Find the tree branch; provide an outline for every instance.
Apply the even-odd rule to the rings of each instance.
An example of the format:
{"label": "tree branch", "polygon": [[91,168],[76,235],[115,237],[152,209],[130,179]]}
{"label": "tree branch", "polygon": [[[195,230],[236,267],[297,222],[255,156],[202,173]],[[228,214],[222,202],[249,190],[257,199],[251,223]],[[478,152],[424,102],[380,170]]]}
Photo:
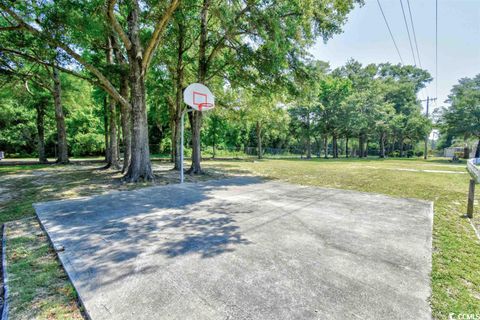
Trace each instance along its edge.
{"label": "tree branch", "polygon": [[231,62],[227,60],[225,63],[224,63],[213,72],[212,71],[209,77],[207,77],[207,81],[211,80],[214,77],[218,75],[224,70],[226,66],[228,66]]}
{"label": "tree branch", "polygon": [[20,56],[27,59],[41,64],[47,66],[54,67],[61,71],[72,75],[79,78],[92,82],[97,85],[99,84],[92,79],[88,77],[82,75],[72,70],[70,70],[60,66],[52,64],[52,63],[44,61],[38,58],[22,52],[17,50],[0,47],[0,52],[6,52],[11,53],[15,55]]}
{"label": "tree branch", "polygon": [[30,90],[28,85],[28,81],[25,81],[24,84],[26,90],[31,96],[35,96],[34,95]]}
{"label": "tree branch", "polygon": [[165,30],[166,26],[172,15],[177,8],[180,3],[180,0],[171,0],[171,1],[164,14],[158,21],[155,27],[155,29],[145,51],[144,51],[142,63],[142,72],[144,75],[148,68],[154,53],[157,48],[164,30]]}
{"label": "tree branch", "polygon": [[45,84],[44,79],[43,79],[34,73],[28,73],[30,72],[25,73],[18,71],[14,69],[5,62],[4,66],[10,70],[12,76],[18,78],[19,80],[24,82],[25,86],[29,94],[33,95],[30,91],[28,87],[28,81],[30,80],[34,82],[39,86],[45,89],[51,93],[53,92],[53,91],[52,87],[47,84]]}
{"label": "tree branch", "polygon": [[130,51],[132,44],[130,40],[120,24],[117,19],[114,12],[114,7],[116,3],[116,0],[109,0],[107,4],[107,15],[111,23],[113,28],[118,35],[124,44],[126,49]]}
{"label": "tree branch", "polygon": [[53,88],[42,82],[43,81],[39,79],[38,76],[34,76],[34,77],[26,79],[25,80],[26,87],[28,88],[28,80],[30,80],[37,84],[39,86],[43,88],[48,91],[48,92],[53,93]]}
{"label": "tree branch", "polygon": [[[225,31],[225,33],[217,42],[214,46],[212,50],[207,58],[207,63],[206,61],[207,66],[208,66],[213,58],[224,45],[225,41],[227,40],[230,35],[231,30],[232,31],[233,27],[229,29]],[[244,7],[234,18],[234,23],[238,22],[238,21],[250,8],[250,4]]]}
{"label": "tree branch", "polygon": [[97,77],[101,85],[110,96],[120,103],[125,106],[130,107],[130,103],[123,97],[120,94],[108,79],[95,67],[86,61],[82,56],[77,53],[67,45],[60,41],[52,37],[51,35],[39,30],[25,22],[24,20],[11,9],[4,4],[3,1],[0,1],[0,8],[6,12],[26,30],[31,33],[40,37],[44,39],[51,45],[55,47],[63,49],[63,50],[79,63],[85,67],[89,71]]}
{"label": "tree branch", "polygon": [[10,26],[4,27],[0,27],[0,32],[3,31],[10,31],[20,29],[22,28],[21,25],[16,25],[18,26]]}
{"label": "tree branch", "polygon": [[126,60],[126,59],[121,51],[121,50],[118,44],[117,40],[115,36],[112,36],[111,39],[115,57],[116,58],[118,63],[122,65],[125,65],[127,61]]}

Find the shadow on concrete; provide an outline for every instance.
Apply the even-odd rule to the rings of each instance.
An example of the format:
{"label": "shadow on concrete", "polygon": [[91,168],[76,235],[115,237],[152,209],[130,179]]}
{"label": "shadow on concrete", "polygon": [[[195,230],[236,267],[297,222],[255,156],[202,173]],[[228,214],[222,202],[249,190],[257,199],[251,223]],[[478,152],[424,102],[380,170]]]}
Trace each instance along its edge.
{"label": "shadow on concrete", "polygon": [[211,193],[233,186],[242,186],[262,182],[259,178],[226,179],[207,183],[161,186],[130,191],[114,192],[104,195],[68,200],[39,203],[34,205],[40,221],[55,246],[62,246],[66,249],[58,255],[68,254],[68,262],[65,266],[69,275],[91,290],[120,281],[136,273],[145,274],[158,271],[158,262],[154,265],[143,263],[142,255],[159,255],[165,258],[157,260],[164,264],[173,263],[166,260],[183,255],[198,254],[203,258],[211,258],[227,252],[233,252],[238,245],[247,245],[251,242],[244,237],[235,219],[236,213],[244,213],[244,210],[225,201],[204,202],[212,198]]}
{"label": "shadow on concrete", "polygon": [[236,224],[235,216],[238,212],[238,207],[226,202],[217,202],[214,207],[206,205],[201,206],[193,210],[200,210],[205,214],[212,218],[196,217],[189,214],[171,215],[164,217],[168,222],[164,227],[165,233],[169,230],[181,231],[182,234],[180,238],[164,242],[157,252],[165,255],[171,258],[190,253],[199,253],[203,259],[216,256],[225,252],[231,252],[235,250],[236,245],[251,243],[242,234],[240,228]]}

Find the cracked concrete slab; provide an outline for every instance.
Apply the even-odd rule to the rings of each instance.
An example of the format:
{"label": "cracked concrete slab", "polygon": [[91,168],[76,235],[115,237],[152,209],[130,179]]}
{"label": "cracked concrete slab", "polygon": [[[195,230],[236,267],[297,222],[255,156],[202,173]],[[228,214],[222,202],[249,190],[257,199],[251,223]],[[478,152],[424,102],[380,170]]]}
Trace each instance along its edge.
{"label": "cracked concrete slab", "polygon": [[251,176],[192,184],[161,186],[84,198],[35,204],[36,213],[54,245],[65,249],[58,254],[90,317],[94,319],[384,319],[431,319],[429,303],[433,204],[423,201],[393,198],[382,195],[295,185],[276,181],[265,181]]}

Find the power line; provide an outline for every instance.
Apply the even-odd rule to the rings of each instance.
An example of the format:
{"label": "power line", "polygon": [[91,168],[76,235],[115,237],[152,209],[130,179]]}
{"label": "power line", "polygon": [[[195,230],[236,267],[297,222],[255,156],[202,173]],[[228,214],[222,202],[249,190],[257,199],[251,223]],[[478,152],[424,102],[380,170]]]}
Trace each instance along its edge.
{"label": "power line", "polygon": [[[414,41],[419,66],[423,69],[421,62],[421,58],[419,53],[419,49],[418,42],[416,36],[415,26],[413,18],[412,11],[409,0],[407,0],[407,5],[409,13],[410,21],[411,24]],[[425,89],[427,97],[430,96],[429,91],[427,86],[423,89]],[[433,100],[436,106],[436,100],[437,99]],[[425,97],[423,100],[425,100],[426,101]],[[422,95],[424,95],[423,92]]]}
{"label": "power line", "polygon": [[417,64],[412,43],[409,29],[405,13],[402,0],[399,0],[401,5],[402,12],[408,36],[410,46],[414,62],[415,66]]}
{"label": "power line", "polygon": [[407,0],[408,9],[411,23],[412,30],[414,38],[414,42],[415,44],[418,61],[420,68],[422,68],[421,60],[420,58],[418,46],[414,24],[410,5],[409,0]]}
{"label": "power line", "polygon": [[388,30],[394,45],[399,56],[401,63],[404,64],[403,60],[400,53],[399,49],[393,35],[389,25],[386,17],[383,10],[379,0],[377,0],[377,2],[383,17]]}

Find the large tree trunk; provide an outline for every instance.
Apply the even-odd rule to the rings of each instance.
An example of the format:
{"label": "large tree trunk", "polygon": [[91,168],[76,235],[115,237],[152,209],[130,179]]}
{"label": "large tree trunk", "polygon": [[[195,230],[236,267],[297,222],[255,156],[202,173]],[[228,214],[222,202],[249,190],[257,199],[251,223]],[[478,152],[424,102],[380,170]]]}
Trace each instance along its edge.
{"label": "large tree trunk", "polygon": [[475,153],[475,158],[480,158],[480,137],[477,144],[477,147]]}
{"label": "large tree trunk", "polygon": [[307,153],[306,157],[307,159],[311,159],[311,144],[310,137],[307,136],[306,145],[306,153]]}
{"label": "large tree trunk", "polygon": [[172,145],[174,168],[176,170],[180,170],[180,164],[181,156],[180,158],[181,147],[180,126],[181,116],[184,109],[183,104],[183,97],[184,75],[183,54],[185,50],[185,28],[182,22],[178,22],[178,33],[177,42],[178,46],[177,57],[176,76],[175,80],[176,84],[176,90],[175,107],[173,112]]}
{"label": "large tree trunk", "polygon": [[349,138],[350,137],[346,136],[345,147],[345,154],[346,158],[349,158]]}
{"label": "large tree trunk", "polygon": [[307,122],[306,139],[307,155],[307,159],[311,159],[311,145],[310,128],[310,113],[311,112],[307,111]]}
{"label": "large tree trunk", "polygon": [[334,158],[338,158],[338,143],[337,134],[334,134],[333,137],[332,141],[333,151],[333,156]]}
{"label": "large tree trunk", "polygon": [[191,127],[192,135],[192,160],[191,167],[188,171],[188,173],[193,174],[202,174],[201,161],[201,136],[200,136],[202,121],[202,112],[198,111],[193,111],[189,113],[189,118]]}
{"label": "large tree trunk", "polygon": [[319,157],[320,159],[321,153],[321,144],[320,140],[318,140],[316,136],[314,136],[315,144],[315,153],[318,159]]}
{"label": "large tree trunk", "polygon": [[[170,125],[171,133],[170,137],[171,141],[170,158],[170,162],[174,164],[174,170],[178,170],[176,162],[176,158],[175,158],[177,153],[176,150],[177,146],[176,145],[176,127],[177,125],[174,120],[174,116],[170,116]],[[169,101],[171,102],[168,102],[169,106],[169,114],[171,115],[175,112],[175,108],[173,105],[173,101]]]}
{"label": "large tree trunk", "polygon": [[390,140],[388,144],[387,155],[387,156],[393,153],[395,148],[395,144],[396,136],[394,135]]}
{"label": "large tree trunk", "polygon": [[[122,174],[126,171],[129,165],[131,157],[131,115],[132,109],[122,104],[120,106],[121,118],[122,136],[124,152],[122,170]],[[122,75],[120,79],[120,92],[123,97],[128,101],[129,97],[128,89],[129,91],[128,78],[126,75]]]}
{"label": "large tree trunk", "polygon": [[262,125],[258,120],[256,123],[257,142],[257,147],[258,159],[262,159],[263,157],[262,138]]}
{"label": "large tree trunk", "polygon": [[[174,164],[174,169],[176,170],[180,170],[181,152],[181,113],[179,117],[176,115],[172,125],[172,153]],[[178,109],[174,110],[177,114],[178,110]],[[180,111],[182,111],[181,108]]]}
{"label": "large tree trunk", "polygon": [[38,138],[38,145],[37,143],[39,162],[42,163],[47,163],[48,161],[46,157],[45,148],[45,131],[44,124],[45,108],[45,104],[43,99],[36,105],[36,109],[37,115],[36,122]]}
{"label": "large tree trunk", "polygon": [[324,135],[324,158],[327,159],[328,157],[328,136],[326,135]]}
{"label": "large tree trunk", "polygon": [[379,157],[381,158],[385,158],[385,139],[386,137],[385,132],[381,132],[380,137],[379,146],[380,144]]}
{"label": "large tree trunk", "polygon": [[[132,111],[130,106],[120,103],[120,115],[121,137],[123,148],[123,156],[122,173],[125,173],[128,168],[130,162],[131,148],[131,113]],[[129,77],[127,71],[125,67],[127,66],[125,59],[119,47],[119,45],[115,36],[110,37],[111,46],[113,53],[118,64],[122,67],[120,73],[119,79],[119,83],[120,95],[127,101],[129,101]],[[113,64],[113,59],[111,61]]]}
{"label": "large tree trunk", "polygon": [[215,159],[216,155],[216,139],[215,137],[213,138],[212,147],[213,151],[212,152],[212,158]]}
{"label": "large tree trunk", "polygon": [[132,67],[131,97],[132,111],[132,119],[131,156],[130,163],[126,174],[124,178],[127,182],[148,181],[152,180],[154,178],[149,156],[148,131],[145,98],[145,90],[143,77],[140,73],[141,60],[136,63],[131,63]]}
{"label": "large tree trunk", "polygon": [[368,138],[364,138],[364,141],[366,141],[364,151],[364,157],[367,158],[368,156],[368,146],[369,142]]}
{"label": "large tree trunk", "polygon": [[129,32],[129,36],[131,43],[131,48],[127,51],[129,59],[130,83],[131,96],[132,116],[131,159],[127,172],[123,179],[128,182],[147,181],[153,180],[154,178],[149,155],[148,128],[146,108],[145,83],[145,79],[142,70],[142,49],[139,36],[138,9],[134,4],[128,18]]}
{"label": "large tree trunk", "polygon": [[116,119],[117,121],[116,108],[116,102],[111,98],[109,98],[109,156],[109,161],[106,166],[116,169],[120,169],[119,149],[117,135],[117,126]]}
{"label": "large tree trunk", "polygon": [[[109,122],[109,145],[108,152],[109,154],[107,163],[106,168],[120,169],[119,158],[119,151],[117,135],[117,122],[116,103],[114,99],[110,97],[108,100]],[[113,48],[110,36],[108,37],[106,55],[107,63],[112,66],[114,64],[113,57]]]}
{"label": "large tree trunk", "polygon": [[[208,66],[207,65],[206,49],[207,43],[207,32],[208,12],[210,4],[210,0],[203,0],[203,3],[200,18],[200,28],[199,51],[199,57],[198,80],[199,83],[205,84]],[[201,139],[200,137],[202,121],[202,112],[197,111],[193,111],[191,116],[188,118],[191,120],[192,138],[192,164],[189,173],[198,174],[202,174],[201,163]]]}
{"label": "large tree trunk", "polygon": [[108,163],[110,162],[109,155],[109,140],[108,121],[108,99],[106,95],[103,100],[103,104],[104,126],[104,130],[105,150],[105,162]]}
{"label": "large tree trunk", "polygon": [[66,136],[66,128],[63,110],[61,96],[61,83],[58,70],[55,68],[53,68],[53,76],[54,86],[53,94],[55,110],[55,116],[57,132],[57,142],[58,148],[57,159],[57,163],[61,163],[64,164],[69,163],[68,152],[68,148]]}
{"label": "large tree trunk", "polygon": [[364,139],[363,134],[360,134],[358,140],[358,145],[359,143],[358,150],[359,150],[358,155],[359,158],[363,158],[364,153],[363,148],[364,144],[364,140],[362,139]]}

